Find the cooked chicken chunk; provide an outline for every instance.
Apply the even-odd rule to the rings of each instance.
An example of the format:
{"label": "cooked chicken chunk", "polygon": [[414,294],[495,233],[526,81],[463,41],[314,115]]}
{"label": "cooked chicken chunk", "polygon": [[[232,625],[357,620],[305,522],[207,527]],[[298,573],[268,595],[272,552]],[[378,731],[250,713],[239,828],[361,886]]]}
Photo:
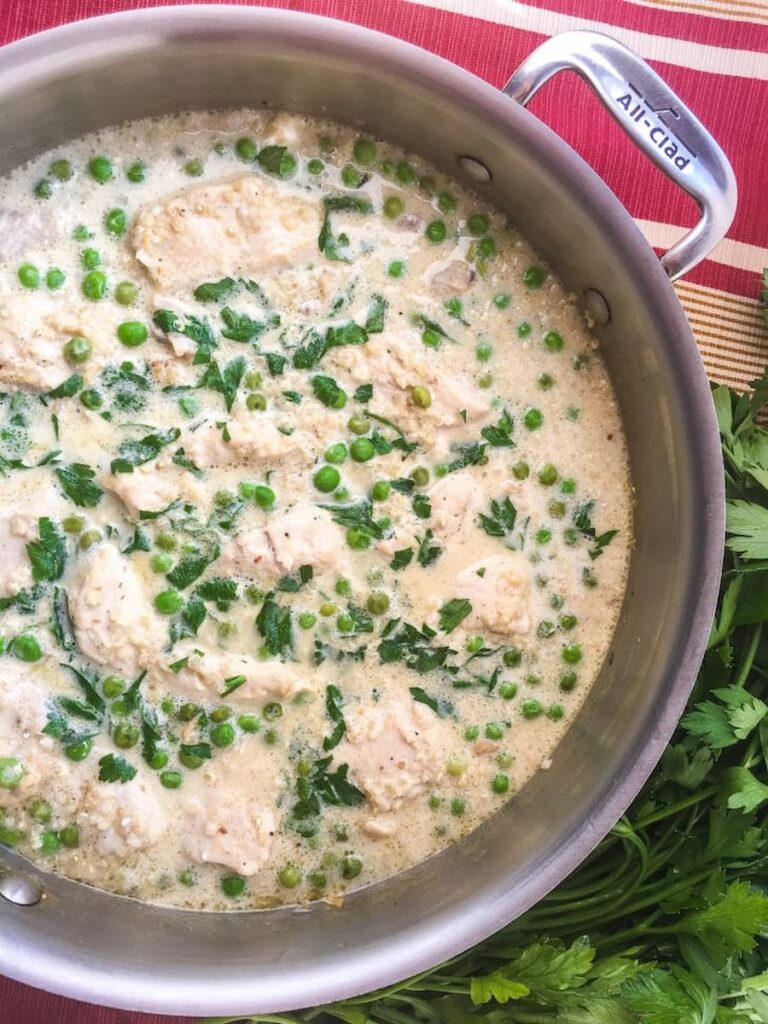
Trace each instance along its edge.
{"label": "cooked chicken chunk", "polygon": [[451,729],[431,711],[408,697],[396,696],[378,705],[363,706],[345,711],[346,735],[335,751],[335,763],[349,765],[350,779],[364,791],[377,812],[389,812],[397,810],[406,802],[427,791],[444,774],[445,750],[451,746]]}
{"label": "cooked chicken chunk", "polygon": [[261,177],[247,175],[242,177],[188,188],[161,202],[150,203],[138,214],[132,234],[135,255],[158,287],[169,291],[187,290],[207,281],[233,275],[257,278],[307,262],[317,255],[320,224],[320,209],[317,203],[287,192]]}
{"label": "cooked chicken chunk", "polygon": [[503,635],[528,633],[530,626],[531,586],[529,564],[521,552],[509,552],[488,557],[460,572],[456,578],[456,595],[468,599],[472,606],[472,611],[463,623],[464,628],[486,630]]}
{"label": "cooked chicken chunk", "polygon": [[6,597],[15,595],[32,584],[32,572],[26,549],[28,543],[38,539],[38,518],[9,509],[0,518],[0,597]]}
{"label": "cooked chicken chunk", "polygon": [[27,679],[29,668],[10,659],[3,659],[0,665],[0,809],[24,802],[47,788],[52,775],[60,776],[60,763],[52,752],[56,742],[42,732],[48,721],[45,691]]}
{"label": "cooked chicken chunk", "polygon": [[448,264],[430,276],[430,284],[433,290],[438,296],[445,298],[464,293],[471,285],[476,276],[473,268],[466,262],[459,260],[451,260]]}
{"label": "cooked chicken chunk", "polygon": [[182,844],[185,853],[196,862],[222,865],[246,877],[254,876],[269,860],[276,822],[273,812],[265,806],[260,796],[249,790],[226,789],[226,779],[219,778],[222,769],[212,766],[207,770],[211,778],[205,780],[210,790],[186,801],[184,810],[188,818],[188,825],[183,833]]}
{"label": "cooked chicken chunk", "polygon": [[474,525],[478,508],[482,499],[477,483],[469,470],[463,470],[448,475],[431,487],[427,494],[432,508],[431,523],[436,533],[447,538],[464,531]]}
{"label": "cooked chicken chunk", "polygon": [[0,209],[0,236],[3,240],[3,251],[5,259],[11,259],[22,256],[34,247],[48,244],[52,239],[52,218],[48,211],[43,211],[38,207],[27,210],[11,208]]}
{"label": "cooked chicken chunk", "polygon": [[124,858],[132,852],[142,850],[157,843],[165,831],[167,826],[164,809],[155,791],[153,781],[138,775],[128,783],[108,783],[92,782],[87,790],[82,811],[78,816],[78,824],[86,831],[95,831],[98,853]]}
{"label": "cooked chicken chunk", "polygon": [[343,531],[332,519],[328,511],[309,504],[299,504],[286,513],[273,512],[266,527],[245,531],[226,546],[222,554],[222,564],[230,571],[259,578],[275,576],[294,571],[304,565],[310,565],[318,574],[333,568],[336,573],[342,572],[348,560]]}
{"label": "cooked chicken chunk", "polygon": [[225,440],[225,430],[217,425],[217,421],[208,421],[183,436],[182,442],[186,456],[200,468],[245,464],[276,460],[296,450],[300,444],[300,438],[297,433],[286,435],[280,431],[274,421],[266,417],[245,417],[226,420],[226,434],[229,439]]}
{"label": "cooked chicken chunk", "polygon": [[129,678],[136,675],[165,643],[166,637],[160,621],[148,602],[136,572],[128,561],[113,544],[105,543],[90,556],[82,568],[77,582],[69,596],[69,607],[79,651],[92,661]]}
{"label": "cooked chicken chunk", "polygon": [[136,516],[140,511],[159,512],[180,498],[197,503],[204,501],[205,489],[189,472],[172,464],[170,458],[163,457],[152,462],[136,467],[132,473],[106,474],[102,479],[103,486],[118,496],[125,505],[132,516]]}
{"label": "cooked chicken chunk", "polygon": [[40,391],[51,390],[64,381],[72,372],[62,349],[71,336],[62,329],[55,301],[36,292],[7,298],[0,307],[0,383],[5,386],[24,386]]}
{"label": "cooked chicken chunk", "polygon": [[[325,361],[345,369],[356,383],[375,382],[373,397],[368,406],[370,411],[394,421],[410,437],[419,441],[429,450],[437,452],[445,449],[446,439],[441,428],[460,427],[484,418],[490,411],[489,400],[460,367],[452,367],[443,360],[434,360],[415,334],[411,336],[388,330],[360,346],[346,346],[335,349]],[[428,387],[432,403],[426,409],[415,406],[410,395],[415,385]]]}
{"label": "cooked chicken chunk", "polygon": [[306,689],[311,680],[311,673],[306,666],[272,660],[261,661],[246,655],[206,648],[197,641],[186,641],[174,647],[171,660],[175,662],[186,657],[188,663],[177,672],[170,671],[166,673],[165,678],[168,688],[188,694],[199,699],[217,700],[231,682],[239,677],[245,677],[245,681],[234,690],[228,700],[233,701],[260,701],[276,697],[284,699],[292,697],[301,689]]}

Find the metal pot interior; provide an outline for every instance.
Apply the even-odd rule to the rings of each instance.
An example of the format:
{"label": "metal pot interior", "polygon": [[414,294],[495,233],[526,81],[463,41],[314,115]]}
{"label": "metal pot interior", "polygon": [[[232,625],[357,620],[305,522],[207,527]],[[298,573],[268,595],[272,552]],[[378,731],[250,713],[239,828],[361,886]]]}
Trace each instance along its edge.
{"label": "metal pot interior", "polygon": [[[278,1010],[329,1001],[384,985],[458,953],[526,909],[575,867],[623,811],[661,753],[690,689],[707,634],[718,583],[723,502],[717,433],[704,373],[685,317],[657,260],[615,197],[565,144],[496,90],[439,59],[382,36],[322,19],[276,11],[204,6],[126,13],[45,33],[0,52],[0,173],[42,150],[102,125],[184,109],[268,105],[353,123],[420,153],[461,179],[457,157],[470,154],[491,170],[492,181],[477,188],[515,222],[577,296],[596,288],[609,304],[610,321],[597,329],[622,410],[637,493],[636,543],[625,604],[609,657],[585,707],[556,753],[553,764],[469,839],[406,873],[353,895],[340,909],[319,903],[306,909],[208,915],[141,905],[24,867],[47,894],[35,907],[17,907],[0,898],[0,971],[72,997],[129,1008],[191,1014]],[[20,858],[3,852],[0,861],[20,865]]]}

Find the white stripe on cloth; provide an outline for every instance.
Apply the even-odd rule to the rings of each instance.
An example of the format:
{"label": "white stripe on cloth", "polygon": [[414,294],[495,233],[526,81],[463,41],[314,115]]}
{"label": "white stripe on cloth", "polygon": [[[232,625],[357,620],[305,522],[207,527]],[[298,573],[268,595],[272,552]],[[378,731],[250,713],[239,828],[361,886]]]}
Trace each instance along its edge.
{"label": "white stripe on cloth", "polygon": [[[716,262],[739,269],[762,273],[763,268],[768,266],[768,248],[724,238],[706,258]],[[687,231],[686,227],[640,219],[636,219],[637,224],[652,246],[666,250],[682,238]]]}
{"label": "white stripe on cloth", "polygon": [[527,6],[517,0],[409,0],[409,2],[548,36],[567,30],[588,29],[605,32],[628,45],[644,58],[700,71],[756,80],[768,80],[768,55],[755,51],[735,50],[643,33],[598,21]]}
{"label": "white stripe on cloth", "polygon": [[626,0],[637,6],[663,9],[667,11],[694,14],[716,19],[763,24],[768,23],[768,5],[758,0]]}

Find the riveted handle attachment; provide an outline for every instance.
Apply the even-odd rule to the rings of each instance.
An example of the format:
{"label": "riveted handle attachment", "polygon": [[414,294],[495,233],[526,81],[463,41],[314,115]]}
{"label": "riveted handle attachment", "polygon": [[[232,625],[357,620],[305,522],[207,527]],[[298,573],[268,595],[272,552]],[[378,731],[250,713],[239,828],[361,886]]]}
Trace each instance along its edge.
{"label": "riveted handle attachment", "polygon": [[535,50],[510,78],[503,91],[524,106],[548,80],[561,71],[573,70],[588,82],[606,108],[638,147],[672,180],[694,198],[701,212],[701,218],[695,227],[661,257],[661,262],[671,281],[678,279],[704,259],[724,236],[734,217],[737,199],[737,188],[732,168],[724,153],[701,123],[648,65],[629,48],[604,34],[590,31],[570,31],[552,37]]}

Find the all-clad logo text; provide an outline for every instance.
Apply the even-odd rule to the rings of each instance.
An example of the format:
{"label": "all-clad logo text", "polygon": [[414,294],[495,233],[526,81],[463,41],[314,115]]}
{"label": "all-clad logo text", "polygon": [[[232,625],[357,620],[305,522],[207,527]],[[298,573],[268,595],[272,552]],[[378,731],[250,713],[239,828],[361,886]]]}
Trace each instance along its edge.
{"label": "all-clad logo text", "polygon": [[623,108],[629,118],[642,128],[646,129],[650,141],[665,155],[678,171],[684,171],[696,156],[695,152],[683,142],[671,122],[681,117],[675,107],[665,106],[655,109],[631,83],[626,82],[627,90],[614,98],[616,103]]}

